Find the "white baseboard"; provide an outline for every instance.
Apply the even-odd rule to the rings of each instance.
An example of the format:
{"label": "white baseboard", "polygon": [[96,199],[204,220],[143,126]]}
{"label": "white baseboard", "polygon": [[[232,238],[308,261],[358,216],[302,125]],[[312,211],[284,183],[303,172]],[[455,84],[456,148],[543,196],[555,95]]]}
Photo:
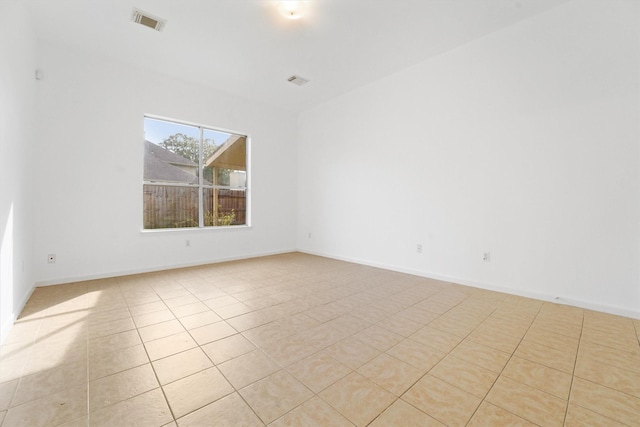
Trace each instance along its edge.
{"label": "white baseboard", "polygon": [[635,311],[620,307],[579,300],[540,293],[492,285],[492,284],[474,281],[468,279],[401,267],[389,264],[374,262],[367,260],[357,258],[338,256],[326,253],[314,251],[298,249],[298,252],[369,266],[413,275],[477,288],[499,292],[555,303],[573,306],[586,309],[622,316],[636,319],[640,319],[640,311]]}
{"label": "white baseboard", "polygon": [[192,263],[186,263],[167,265],[160,265],[137,269],[109,272],[91,275],[76,276],[39,281],[36,282],[35,287],[42,286],[48,286],[93,280],[109,278],[168,270],[206,265],[239,260],[296,252],[296,249],[289,249],[291,250],[272,251],[253,253],[240,256],[219,258],[214,260],[201,261]]}

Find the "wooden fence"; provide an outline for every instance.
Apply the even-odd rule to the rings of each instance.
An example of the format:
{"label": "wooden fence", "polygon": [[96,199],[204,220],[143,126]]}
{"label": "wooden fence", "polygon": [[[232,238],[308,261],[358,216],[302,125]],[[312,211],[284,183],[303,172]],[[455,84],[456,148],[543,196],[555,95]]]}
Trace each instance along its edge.
{"label": "wooden fence", "polygon": [[[193,187],[180,187],[153,185],[144,185],[144,229],[198,227],[198,189]],[[205,225],[241,225],[246,223],[246,192],[239,190],[224,190],[204,189],[204,207]],[[217,194],[217,211],[216,208],[216,192]]]}

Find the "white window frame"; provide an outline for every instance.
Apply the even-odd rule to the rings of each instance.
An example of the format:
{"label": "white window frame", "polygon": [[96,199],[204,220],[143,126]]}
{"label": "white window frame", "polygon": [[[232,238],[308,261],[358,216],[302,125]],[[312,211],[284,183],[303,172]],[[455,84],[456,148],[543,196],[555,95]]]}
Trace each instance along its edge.
{"label": "white window frame", "polygon": [[[164,181],[145,180],[143,175],[142,185],[143,189],[145,185],[198,188],[198,227],[147,228],[144,228],[144,220],[142,226],[142,232],[164,232],[198,230],[212,230],[246,228],[251,227],[251,172],[251,138],[248,133],[216,127],[149,114],[143,115],[143,123],[146,118],[199,128],[199,136],[198,185],[186,183],[174,182],[169,183]],[[246,171],[245,187],[240,186],[208,185],[204,185],[203,160],[203,136],[204,130],[207,130],[237,135],[245,137],[246,145],[245,155]],[[240,190],[245,191],[245,224],[231,225],[211,225],[209,226],[204,224],[204,212],[203,201],[205,189]],[[144,198],[142,200],[143,207],[142,211],[144,212]]]}

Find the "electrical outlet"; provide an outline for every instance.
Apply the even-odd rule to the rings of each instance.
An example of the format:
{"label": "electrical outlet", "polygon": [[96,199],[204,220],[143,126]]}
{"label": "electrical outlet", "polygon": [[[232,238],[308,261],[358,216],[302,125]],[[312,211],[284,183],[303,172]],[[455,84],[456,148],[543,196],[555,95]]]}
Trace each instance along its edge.
{"label": "electrical outlet", "polygon": [[490,262],[491,260],[491,256],[490,252],[484,252],[483,255],[483,261],[486,262]]}
{"label": "electrical outlet", "polygon": [[186,247],[190,247],[190,240],[185,240]]}
{"label": "electrical outlet", "polygon": [[54,263],[56,263],[56,254],[48,254],[47,258],[47,262],[51,264]]}
{"label": "electrical outlet", "polygon": [[416,248],[416,252],[418,253],[422,253],[422,244],[417,244]]}
{"label": "electrical outlet", "polygon": [[309,232],[308,235],[308,239],[311,239],[311,232]]}

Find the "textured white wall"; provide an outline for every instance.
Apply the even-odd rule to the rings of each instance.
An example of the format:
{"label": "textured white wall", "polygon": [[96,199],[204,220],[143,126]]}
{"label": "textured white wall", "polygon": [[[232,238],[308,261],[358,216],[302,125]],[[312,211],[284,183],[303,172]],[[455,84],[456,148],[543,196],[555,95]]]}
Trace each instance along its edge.
{"label": "textured white wall", "polygon": [[0,2],[0,340],[5,337],[30,294],[33,284],[33,245],[34,241],[33,220],[34,201],[33,196],[33,153],[32,149],[36,86],[35,74],[36,62],[36,41],[27,12],[21,2],[9,0]]}
{"label": "textured white wall", "polygon": [[[33,168],[38,182],[35,193],[37,202],[36,235],[37,282],[47,284],[95,277],[205,263],[264,254],[295,250],[296,173],[295,118],[289,113],[199,86],[189,84],[106,60],[84,52],[77,52],[43,43],[39,47],[39,63],[45,78],[39,83],[36,155]],[[251,136],[252,180],[252,227],[244,229],[181,231],[142,233],[143,114],[151,114],[246,133]],[[52,265],[45,262],[47,253],[57,253],[57,262]]]}
{"label": "textured white wall", "polygon": [[[639,39],[638,2],[625,0],[577,0],[490,35],[301,114],[299,119],[298,246],[301,250],[527,295],[629,315],[640,316],[639,245],[640,152],[639,147]],[[483,262],[482,253],[491,252],[491,262]],[[416,244],[423,244],[423,254],[416,253]]]}

